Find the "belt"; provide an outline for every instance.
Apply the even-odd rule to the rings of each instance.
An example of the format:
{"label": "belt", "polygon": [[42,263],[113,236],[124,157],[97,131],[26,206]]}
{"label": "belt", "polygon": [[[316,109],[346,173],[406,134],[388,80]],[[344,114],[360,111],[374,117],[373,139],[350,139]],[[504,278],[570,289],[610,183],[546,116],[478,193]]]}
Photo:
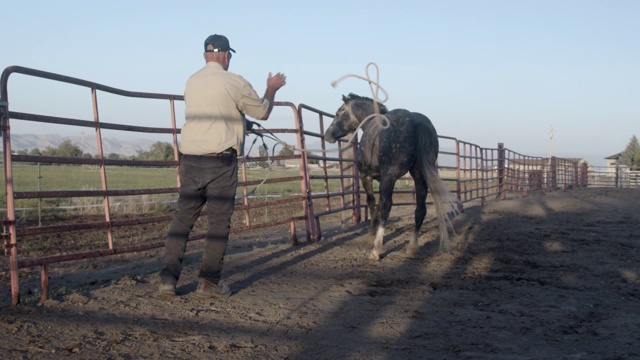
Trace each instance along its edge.
{"label": "belt", "polygon": [[218,153],[211,153],[199,155],[188,155],[191,156],[198,156],[215,157],[219,157],[232,156],[237,157],[237,152],[235,149],[231,148],[230,148]]}

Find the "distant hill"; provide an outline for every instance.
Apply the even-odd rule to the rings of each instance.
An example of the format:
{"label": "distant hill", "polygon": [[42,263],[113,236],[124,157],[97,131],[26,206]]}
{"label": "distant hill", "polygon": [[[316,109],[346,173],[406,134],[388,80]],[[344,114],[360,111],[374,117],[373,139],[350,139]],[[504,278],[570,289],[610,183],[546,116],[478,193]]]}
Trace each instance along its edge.
{"label": "distant hill", "polygon": [[[84,153],[97,154],[97,147],[95,143],[95,137],[92,135],[63,136],[59,134],[36,135],[32,134],[19,134],[11,133],[11,144],[14,151],[26,149],[30,150],[35,148],[42,150],[50,146],[57,148],[62,141],[69,140],[81,148]],[[103,151],[105,155],[112,153],[118,154],[122,156],[128,156],[137,155],[139,151],[148,151],[157,140],[147,139],[131,139],[127,140],[112,138],[103,138]],[[255,145],[251,148],[251,156],[259,156],[259,148],[262,143],[258,140]],[[254,139],[252,136],[247,136],[245,144],[245,151],[247,153]],[[270,152],[274,143],[271,141],[266,141]],[[276,148],[276,154],[281,150],[282,146],[278,145]],[[294,139],[291,144],[296,144]]]}
{"label": "distant hill", "polygon": [[[11,146],[13,150],[33,149],[36,148],[42,150],[50,146],[56,148],[62,141],[69,140],[81,148],[84,153],[97,154],[97,146],[93,135],[64,136],[57,134],[38,135],[28,134],[17,134],[11,133]],[[119,154],[125,156],[137,155],[139,151],[146,151],[158,140],[142,139],[138,139],[126,140],[110,138],[103,138],[103,151],[105,155],[112,153]]]}

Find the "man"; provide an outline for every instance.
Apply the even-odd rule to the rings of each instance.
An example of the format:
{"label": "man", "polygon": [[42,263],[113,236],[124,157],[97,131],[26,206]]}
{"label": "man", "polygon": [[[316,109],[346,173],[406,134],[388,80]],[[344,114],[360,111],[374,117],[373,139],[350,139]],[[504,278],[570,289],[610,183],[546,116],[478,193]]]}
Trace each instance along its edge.
{"label": "man", "polygon": [[267,120],[272,110],[276,92],[287,83],[284,74],[268,75],[265,94],[261,99],[249,82],[239,75],[227,71],[233,52],[226,37],[221,35],[211,35],[204,42],[204,58],[207,64],[188,79],[184,93],[186,123],[181,131],[180,152],[180,186],[176,212],[172,221],[167,235],[160,276],[159,294],[173,297],[180,274],[188,236],[206,203],[208,225],[198,283],[195,295],[202,298],[225,297],[231,294],[229,286],[220,283],[224,255],[228,241],[237,185],[237,155],[243,153],[245,130],[245,114],[257,119]]}

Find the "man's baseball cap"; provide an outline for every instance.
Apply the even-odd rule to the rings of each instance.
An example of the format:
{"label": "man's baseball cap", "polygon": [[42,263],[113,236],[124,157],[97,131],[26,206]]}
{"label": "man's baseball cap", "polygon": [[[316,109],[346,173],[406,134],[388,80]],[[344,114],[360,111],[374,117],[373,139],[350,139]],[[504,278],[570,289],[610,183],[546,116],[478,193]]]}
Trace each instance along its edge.
{"label": "man's baseball cap", "polygon": [[[222,52],[231,51],[235,53],[236,51],[230,47],[227,37],[221,35],[215,34],[208,36],[204,43],[204,48],[205,52]],[[208,45],[210,45],[214,48],[208,49]]]}

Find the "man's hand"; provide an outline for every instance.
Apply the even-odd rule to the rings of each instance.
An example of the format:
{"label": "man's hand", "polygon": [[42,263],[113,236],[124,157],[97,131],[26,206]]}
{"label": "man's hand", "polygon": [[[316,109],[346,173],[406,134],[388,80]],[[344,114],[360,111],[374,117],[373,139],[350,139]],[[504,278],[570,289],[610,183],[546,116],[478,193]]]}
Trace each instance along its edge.
{"label": "man's hand", "polygon": [[276,91],[285,85],[286,85],[286,77],[283,73],[278,73],[272,76],[272,75],[271,71],[268,76],[267,83],[267,88]]}
{"label": "man's hand", "polygon": [[254,125],[258,125],[258,124],[252,121],[245,118],[245,127],[247,131],[251,131],[253,129]]}
{"label": "man's hand", "polygon": [[264,115],[260,120],[267,120],[272,110],[276,92],[282,87],[286,84],[286,77],[283,73],[278,73],[274,76],[270,71],[267,80],[267,87],[265,92],[264,97],[269,103],[269,107],[267,111]]}

